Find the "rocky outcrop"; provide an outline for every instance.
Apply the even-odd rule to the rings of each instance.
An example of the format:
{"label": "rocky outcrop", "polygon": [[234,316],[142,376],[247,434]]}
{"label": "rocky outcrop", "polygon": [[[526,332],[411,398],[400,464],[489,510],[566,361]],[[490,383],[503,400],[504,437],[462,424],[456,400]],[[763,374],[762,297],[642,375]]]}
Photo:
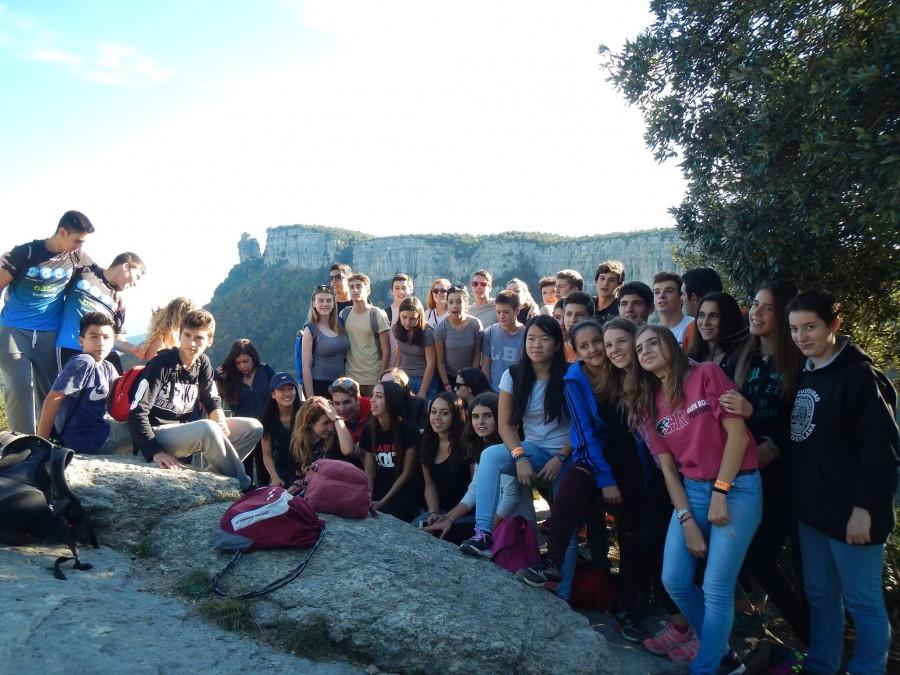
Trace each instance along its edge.
{"label": "rocky outcrop", "polygon": [[239,260],[242,262],[249,260],[261,258],[261,253],[259,243],[257,239],[252,237],[246,232],[241,234],[241,238],[238,244]]}
{"label": "rocky outcrop", "polygon": [[183,512],[195,507],[216,502],[231,502],[240,496],[237,480],[206,472],[202,472],[187,468],[179,471],[161,469],[139,457],[104,456],[96,457],[76,455],[66,472],[68,483],[92,517],[101,543],[120,550],[133,550],[143,545],[146,534],[162,517]]}
{"label": "rocky outcrop", "polygon": [[[431,537],[388,515],[359,521],[323,516],[327,521],[326,537],[301,577],[255,604],[256,622],[306,634],[312,627],[325,625],[328,639],[335,649],[388,671],[439,673],[617,673],[621,671],[604,638],[593,630],[585,619],[546,591],[529,588],[490,562],[463,556],[454,546]],[[176,578],[195,572],[213,573],[223,568],[229,557],[214,550],[211,543],[226,505],[214,504],[164,518],[151,533],[152,554],[159,558],[158,569]],[[234,592],[260,587],[293,568],[300,554],[295,550],[255,552],[246,556],[224,582]]]}

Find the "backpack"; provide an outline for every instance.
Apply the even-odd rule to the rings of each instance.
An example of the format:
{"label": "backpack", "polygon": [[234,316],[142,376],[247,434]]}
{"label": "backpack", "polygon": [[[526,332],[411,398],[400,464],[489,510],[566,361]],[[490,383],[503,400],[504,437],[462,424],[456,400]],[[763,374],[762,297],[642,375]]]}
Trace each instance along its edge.
{"label": "backpack", "polygon": [[[261,596],[289,583],[301,574],[312,555],[321,543],[325,530],[325,523],[318,518],[312,508],[302,497],[293,495],[279,486],[257,488],[247,493],[232,504],[220,518],[220,532],[215,543],[216,549],[236,551],[234,556],[224,569],[213,577],[213,590],[218,595],[235,599],[246,599]],[[236,595],[228,595],[220,586],[220,581],[238,562],[244,552],[279,548],[306,548],[310,550],[299,565],[285,575],[256,590]]]}
{"label": "backpack", "polygon": [[350,518],[365,518],[370,512],[374,516],[375,512],[371,510],[371,494],[365,472],[351,463],[342,460],[320,459],[311,464],[303,481],[303,488],[299,494],[307,501],[314,511]]}
{"label": "backpack", "polygon": [[[382,352],[380,338],[380,333],[378,329],[377,313],[380,309],[372,305],[369,309],[369,315],[370,329],[374,336],[377,353],[377,358],[381,360]],[[347,318],[354,307],[350,306],[344,308],[339,315],[339,319],[341,326],[345,326]]]}
{"label": "backpack", "polygon": [[122,422],[127,421],[137,388],[145,367],[144,365],[138,365],[126,370],[121,377],[114,382],[109,399],[109,413],[114,420]]}
{"label": "backpack", "polygon": [[588,565],[582,565],[577,568],[574,576],[570,601],[572,606],[579,609],[609,612],[614,606],[617,594],[617,589],[608,572],[599,567]]}
{"label": "backpack", "polygon": [[533,524],[521,516],[506,518],[493,532],[492,561],[499,566],[515,574],[522,569],[535,565],[541,560],[538,541]]}
{"label": "backpack", "polygon": [[0,543],[19,545],[41,541],[66,544],[72,553],[72,557],[63,556],[56,559],[53,569],[54,577],[63,580],[67,579],[59,566],[72,559],[76,570],[89,570],[92,566],[80,561],[77,551],[77,543],[90,543],[94,548],[98,548],[95,531],[79,500],[70,489],[65,478],[65,470],[75,454],[72,450],[58,446],[38,436],[6,431],[0,433],[0,445],[2,452],[0,459]]}
{"label": "backpack", "polygon": [[307,322],[297,333],[294,345],[294,364],[297,375],[297,382],[302,385],[303,380],[302,363],[302,344],[303,332],[308,327],[313,338],[313,344],[312,348],[314,353],[317,342],[318,332],[315,325],[311,322]]}

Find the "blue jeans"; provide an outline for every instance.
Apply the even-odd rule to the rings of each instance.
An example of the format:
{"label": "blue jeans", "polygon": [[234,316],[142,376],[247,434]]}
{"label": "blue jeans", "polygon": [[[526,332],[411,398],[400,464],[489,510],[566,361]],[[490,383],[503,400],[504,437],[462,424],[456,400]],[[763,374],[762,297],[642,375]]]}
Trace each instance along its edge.
{"label": "blue jeans", "polygon": [[885,673],[890,637],[890,627],[886,611],[882,586],[882,571],[884,556],[884,545],[851,545],[828,536],[800,522],[799,531],[805,590],[810,607],[810,646],[804,661],[804,668],[812,672],[833,673],[840,669],[843,646],[845,604],[855,624],[856,638],[852,657],[846,667],[853,674]]}
{"label": "blue jeans", "polygon": [[[504,443],[487,447],[482,453],[476,478],[476,503],[475,526],[485,532],[492,532],[494,515],[499,502],[500,492],[500,474],[516,476],[515,463]],[[577,557],[577,542],[574,534],[566,551],[561,571],[562,579],[557,587],[557,596],[566,600],[570,599]],[[560,448],[546,449],[526,440],[522,442],[522,446],[535,472],[539,472]],[[572,466],[572,462],[566,462],[552,483],[551,490],[555,495],[563,476]]]}
{"label": "blue jeans", "polygon": [[694,583],[698,559],[691,555],[687,548],[682,526],[673,512],[666,539],[662,577],[665,588],[699,637],[700,649],[697,656],[691,664],[691,673],[716,673],[729,648],[728,641],[733,622],[735,585],[747,550],[761,519],[762,511],[762,490],[759,472],[737,475],[727,497],[729,523],[724,526],[712,526],[707,519],[714,481],[701,481],[684,478],[684,487],[694,519],[707,542],[707,561],[702,590]]}
{"label": "blue jeans", "polygon": [[[433,399],[441,391],[440,384],[440,380],[436,372],[431,381],[428,389],[426,393],[426,398],[429,400]],[[417,395],[421,386],[423,378],[419,377],[410,376],[410,382],[409,387],[410,391],[413,395]]]}

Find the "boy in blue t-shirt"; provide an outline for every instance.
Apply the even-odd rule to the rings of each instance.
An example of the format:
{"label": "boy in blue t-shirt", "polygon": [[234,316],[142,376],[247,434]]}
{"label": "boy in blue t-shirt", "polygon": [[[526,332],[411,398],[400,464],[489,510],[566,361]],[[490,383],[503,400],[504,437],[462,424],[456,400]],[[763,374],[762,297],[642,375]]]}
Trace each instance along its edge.
{"label": "boy in blue t-shirt", "polygon": [[38,427],[38,435],[48,438],[52,435],[60,440],[63,445],[80,453],[91,454],[128,453],[131,449],[131,436],[127,423],[108,419],[106,415],[108,398],[118,374],[114,367],[106,359],[114,345],[115,335],[112,318],[101,312],[89,312],[81,318],[79,339],[83,352],[69,361],[57,378],[44,403]]}
{"label": "boy in blue t-shirt", "polygon": [[17,246],[0,260],[0,291],[5,290],[5,303],[0,314],[0,374],[10,430],[33,434],[36,429],[35,403],[40,404],[48,394],[57,373],[55,346],[62,313],[66,286],[78,268],[92,264],[90,258],[80,250],[89,235],[95,231],[88,217],[76,211],[68,211],[62,217],[53,237]]}

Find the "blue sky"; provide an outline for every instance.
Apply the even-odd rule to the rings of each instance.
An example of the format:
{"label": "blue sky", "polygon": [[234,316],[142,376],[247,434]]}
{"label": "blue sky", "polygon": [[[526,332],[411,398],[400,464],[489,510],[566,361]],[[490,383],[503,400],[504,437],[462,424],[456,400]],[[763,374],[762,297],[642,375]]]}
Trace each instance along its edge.
{"label": "blue sky", "polygon": [[496,232],[511,229],[583,234],[672,225],[667,209],[680,201],[684,187],[675,162],[657,166],[643,144],[641,120],[604,79],[596,49],[601,42],[616,47],[650,23],[646,4],[590,0],[555,3],[515,0],[439,3],[416,0],[337,0],[245,2],[0,2],[0,74],[4,103],[0,108],[0,211],[4,248],[49,233],[64,210],[82,209],[99,229],[88,250],[102,263],[122,250],[135,250],[147,260],[150,274],[130,298],[130,329],[140,333],[150,307],[184,293],[203,303],[236,260],[236,243],[244,230],[264,239],[266,227],[296,223],[352,227],[376,234],[443,231]]}

